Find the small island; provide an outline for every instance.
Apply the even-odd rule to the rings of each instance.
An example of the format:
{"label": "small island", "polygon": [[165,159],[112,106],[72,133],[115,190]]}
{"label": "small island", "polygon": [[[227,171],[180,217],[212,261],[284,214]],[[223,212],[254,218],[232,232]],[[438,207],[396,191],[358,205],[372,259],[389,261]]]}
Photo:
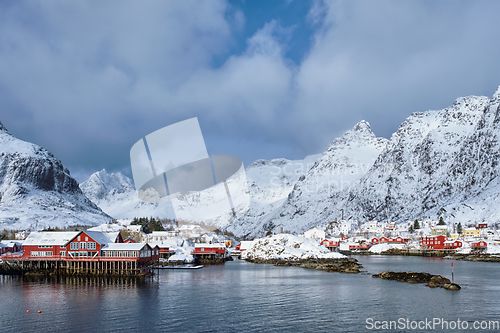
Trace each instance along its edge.
{"label": "small island", "polygon": [[449,290],[459,290],[462,288],[458,285],[452,282],[448,279],[442,276],[438,275],[433,275],[429,273],[405,272],[398,272],[386,271],[381,273],[372,275],[373,278],[379,278],[387,280],[394,280],[400,282],[405,282],[414,284],[421,283],[426,283],[426,286],[433,288],[438,288],[438,287]]}
{"label": "small island", "polygon": [[242,253],[242,259],[253,263],[266,264],[272,264],[276,266],[296,266],[304,268],[322,270],[326,272],[355,273],[359,273],[362,266],[355,260],[337,252],[332,252],[325,247],[319,244],[316,240],[309,238],[295,236],[287,234],[279,234],[268,237],[255,240],[252,245]]}

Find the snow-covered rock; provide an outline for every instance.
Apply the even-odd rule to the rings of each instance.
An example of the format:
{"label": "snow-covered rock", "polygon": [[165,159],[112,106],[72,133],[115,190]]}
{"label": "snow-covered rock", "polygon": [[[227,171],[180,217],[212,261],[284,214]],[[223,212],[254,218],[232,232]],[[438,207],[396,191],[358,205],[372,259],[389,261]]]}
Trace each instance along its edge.
{"label": "snow-covered rock", "polygon": [[298,261],[314,259],[332,259],[345,258],[346,256],[336,252],[332,252],[322,245],[315,239],[300,237],[287,234],[280,234],[269,237],[255,240],[253,244],[247,250],[242,252],[242,259],[249,260],[275,260]]}
{"label": "snow-covered rock", "polygon": [[0,229],[29,229],[36,230],[49,227],[64,227],[74,225],[95,225],[111,220],[111,217],[106,214],[83,194],[77,181],[71,177],[69,171],[50,152],[39,146],[16,138],[9,133],[0,122]]}

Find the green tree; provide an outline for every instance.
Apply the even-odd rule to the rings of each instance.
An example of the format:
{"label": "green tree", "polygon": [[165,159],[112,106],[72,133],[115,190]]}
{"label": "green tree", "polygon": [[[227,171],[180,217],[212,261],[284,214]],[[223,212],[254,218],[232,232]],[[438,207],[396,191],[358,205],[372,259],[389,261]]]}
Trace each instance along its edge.
{"label": "green tree", "polygon": [[414,229],[412,225],[411,224],[408,231],[410,234],[414,233]]}
{"label": "green tree", "polygon": [[461,224],[459,221],[457,228],[457,232],[458,234],[462,234],[463,229]]}
{"label": "green tree", "polygon": [[420,229],[419,221],[417,220],[414,221],[413,229],[415,230]]}
{"label": "green tree", "polygon": [[441,216],[439,220],[438,225],[446,225],[446,224],[443,219],[442,216]]}

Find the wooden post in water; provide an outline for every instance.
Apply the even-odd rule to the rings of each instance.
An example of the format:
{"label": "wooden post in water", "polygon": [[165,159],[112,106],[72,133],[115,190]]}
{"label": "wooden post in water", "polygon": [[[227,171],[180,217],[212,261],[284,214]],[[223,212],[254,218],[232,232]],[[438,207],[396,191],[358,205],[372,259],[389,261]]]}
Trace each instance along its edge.
{"label": "wooden post in water", "polygon": [[454,279],[453,266],[453,262],[451,263],[452,271],[452,283],[454,283]]}

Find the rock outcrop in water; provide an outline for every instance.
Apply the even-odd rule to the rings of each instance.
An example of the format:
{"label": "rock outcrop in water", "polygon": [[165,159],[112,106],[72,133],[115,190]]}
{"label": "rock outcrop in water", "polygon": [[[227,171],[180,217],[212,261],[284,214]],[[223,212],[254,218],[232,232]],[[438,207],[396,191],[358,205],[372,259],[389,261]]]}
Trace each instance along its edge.
{"label": "rock outcrop in water", "polygon": [[400,282],[405,282],[414,284],[421,283],[427,283],[426,285],[431,288],[436,288],[438,287],[449,290],[459,290],[462,288],[458,285],[452,282],[448,279],[442,276],[438,275],[433,275],[429,273],[405,272],[398,272],[386,271],[378,274],[372,275],[373,278],[379,278],[387,280],[394,280]]}

